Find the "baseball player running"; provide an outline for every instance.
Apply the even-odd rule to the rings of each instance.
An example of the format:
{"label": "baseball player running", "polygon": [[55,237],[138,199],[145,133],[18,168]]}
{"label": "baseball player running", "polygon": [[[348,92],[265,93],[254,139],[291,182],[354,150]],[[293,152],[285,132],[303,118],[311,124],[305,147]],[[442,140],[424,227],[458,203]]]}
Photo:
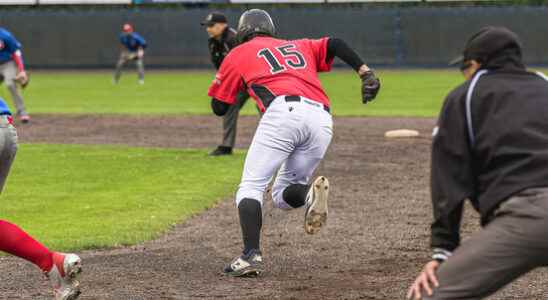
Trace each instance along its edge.
{"label": "baseball player running", "polygon": [[119,38],[122,48],[119,59],[117,63],[114,78],[114,83],[117,84],[121,76],[122,68],[126,62],[135,60],[137,66],[138,72],[139,84],[144,84],[144,62],[143,64],[144,51],[147,46],[146,40],[142,36],[135,32],[132,25],[128,23],[123,25]]}
{"label": "baseball player running", "polygon": [[25,70],[21,49],[21,45],[10,32],[3,28],[0,28],[0,71],[1,81],[3,80],[11,95],[16,109],[17,118],[23,123],[27,123],[30,121],[30,117],[26,111],[23,99],[16,83],[18,83],[24,88],[28,84],[29,80],[28,76]]}
{"label": "baseball player running", "polygon": [[[81,271],[81,260],[77,255],[52,252],[45,247],[15,225],[4,220],[0,220],[0,250],[25,259],[39,267],[52,284],[54,296],[55,300],[72,300],[78,298],[80,293],[79,284],[76,278]],[[13,121],[11,113],[4,101],[0,97],[0,191],[1,193],[17,150],[17,132],[13,125]]]}
{"label": "baseball player running", "polygon": [[329,184],[327,178],[320,176],[309,185],[310,177],[324,156],[332,138],[332,118],[330,114],[330,104],[316,73],[330,70],[334,57],[338,57],[353,68],[362,79],[362,96],[364,104],[374,99],[380,87],[380,82],[354,51],[343,41],[337,38],[305,39],[291,41],[275,38],[275,27],[268,13],[257,8],[244,12],[239,21],[238,36],[243,43],[231,51],[225,59],[208,93],[212,98],[211,106],[215,114],[224,115],[231,105],[235,105],[238,93],[246,89],[255,100],[262,111],[266,111],[259,124],[246,158],[241,182],[236,197],[244,246],[243,253],[232,261],[223,271],[230,276],[258,275],[262,270],[262,257],[260,249],[260,234],[262,222],[262,212],[263,194],[268,184],[278,170],[272,191],[273,204],[278,208],[286,210],[305,207],[304,230],[309,234],[317,233],[327,220]]}
{"label": "baseball player running", "polygon": [[[218,12],[214,12],[209,14],[201,24],[206,27],[207,32],[210,37],[208,41],[209,50],[212,62],[217,70],[220,68],[222,62],[230,50],[237,46],[238,42],[236,36],[236,31],[228,26],[226,16]],[[223,140],[221,145],[220,145],[210,153],[211,156],[230,155],[235,145],[238,117],[240,109],[244,106],[250,95],[245,91],[241,91],[237,96],[235,105],[231,105],[229,109],[223,117]]]}
{"label": "baseball player running", "polygon": [[[448,95],[443,106],[434,134],[431,170],[431,182],[434,219],[431,229],[432,261],[428,262],[409,290],[408,299],[482,299],[492,294],[515,279],[537,267],[548,266],[548,82],[544,75],[526,71],[522,58],[522,50],[517,35],[505,28],[497,27],[488,27],[482,29],[471,37],[466,44],[463,56],[457,60],[467,81],[459,86]],[[461,244],[459,237],[464,199],[469,199],[481,215],[483,229]]]}

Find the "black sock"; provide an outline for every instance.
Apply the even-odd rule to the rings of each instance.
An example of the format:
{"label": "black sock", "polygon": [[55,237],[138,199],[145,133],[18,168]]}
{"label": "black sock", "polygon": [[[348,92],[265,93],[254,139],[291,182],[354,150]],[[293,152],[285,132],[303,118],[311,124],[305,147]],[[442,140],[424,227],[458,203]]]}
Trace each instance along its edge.
{"label": "black sock", "polygon": [[262,215],[261,206],[260,202],[254,199],[244,198],[239,204],[238,206],[240,221],[242,231],[244,246],[244,254],[246,254],[253,249],[260,250],[260,233],[262,225]]}
{"label": "black sock", "polygon": [[292,184],[285,188],[283,192],[283,200],[289,205],[294,208],[298,208],[304,205],[306,200],[306,197],[310,187],[310,185],[296,184]]}

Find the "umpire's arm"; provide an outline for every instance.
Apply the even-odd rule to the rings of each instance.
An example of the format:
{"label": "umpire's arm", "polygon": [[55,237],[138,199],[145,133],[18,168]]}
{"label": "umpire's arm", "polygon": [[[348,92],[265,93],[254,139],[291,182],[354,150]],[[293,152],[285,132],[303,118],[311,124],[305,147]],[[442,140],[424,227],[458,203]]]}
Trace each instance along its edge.
{"label": "umpire's arm", "polygon": [[464,108],[465,88],[461,86],[451,93],[447,97],[439,117],[438,124],[433,134],[433,140],[431,164],[431,191],[434,215],[434,221],[431,227],[431,245],[434,251],[433,258],[441,262],[448,258],[454,250],[460,243],[460,228],[464,199],[474,199],[474,181],[471,150],[468,140],[467,127]]}
{"label": "umpire's arm", "polygon": [[215,39],[209,37],[208,42],[208,49],[210,54],[210,58],[212,63],[217,70],[219,69],[224,58],[218,48],[216,44],[216,43]]}

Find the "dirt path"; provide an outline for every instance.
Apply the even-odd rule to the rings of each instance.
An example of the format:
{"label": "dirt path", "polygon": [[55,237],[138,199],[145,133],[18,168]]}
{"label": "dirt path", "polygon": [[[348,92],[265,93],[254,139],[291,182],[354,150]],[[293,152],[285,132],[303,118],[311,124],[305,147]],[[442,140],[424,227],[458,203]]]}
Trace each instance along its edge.
{"label": "dirt path", "polygon": [[[83,299],[400,299],[422,263],[428,259],[428,231],[430,212],[428,181],[430,134],[434,121],[429,119],[338,118],[335,122],[335,138],[325,161],[318,172],[328,176],[332,185],[329,225],[317,236],[306,236],[302,228],[302,211],[282,212],[267,204],[263,238],[263,250],[268,272],[259,278],[249,279],[226,278],[220,274],[221,267],[240,251],[240,237],[236,211],[231,199],[177,226],[166,236],[137,247],[84,253]],[[37,116],[32,125],[19,129],[22,142],[37,142],[99,144],[103,143],[163,147],[211,147],[218,141],[220,122],[212,117],[160,118]],[[33,266],[12,257],[1,257],[0,262],[0,299],[47,299],[47,285]],[[494,299],[547,299],[547,271],[536,271],[494,297]],[[385,130],[396,128],[416,128],[423,134],[423,138],[401,141],[389,141],[381,137]],[[248,146],[255,127],[256,117],[245,117],[240,124],[239,146]],[[476,220],[471,213],[465,229],[470,232],[476,229]]]}

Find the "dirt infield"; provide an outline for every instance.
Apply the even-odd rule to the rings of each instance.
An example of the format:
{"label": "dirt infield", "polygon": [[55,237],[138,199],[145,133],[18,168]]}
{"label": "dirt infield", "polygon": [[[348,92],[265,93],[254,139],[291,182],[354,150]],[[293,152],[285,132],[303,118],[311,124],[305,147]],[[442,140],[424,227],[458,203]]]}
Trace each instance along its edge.
{"label": "dirt infield", "polygon": [[[221,267],[240,251],[241,244],[237,214],[231,199],[179,225],[162,238],[135,247],[83,253],[85,272],[82,278],[83,299],[395,299],[403,299],[407,287],[423,263],[428,260],[428,228],[431,216],[428,190],[430,134],[434,121],[429,119],[338,118],[335,122],[335,137],[327,157],[318,172],[330,178],[332,187],[329,224],[317,236],[307,236],[302,229],[303,210],[285,212],[273,209],[271,203],[267,203],[263,237],[263,249],[267,272],[259,278],[247,279],[228,278],[221,275]],[[31,126],[20,126],[21,142],[100,144],[123,144],[160,147],[213,147],[219,139],[220,121],[212,117],[174,117],[156,118],[73,116],[37,116]],[[0,257],[0,299],[48,299],[47,285],[34,267],[24,261],[10,257]],[[537,270],[497,295],[492,299],[547,299],[548,273]],[[383,137],[384,131],[399,128],[418,129],[423,136],[410,140],[388,140]],[[239,146],[244,147],[249,144],[257,119],[245,116],[240,123]],[[475,215],[469,211],[465,228],[468,233],[477,229]]]}

